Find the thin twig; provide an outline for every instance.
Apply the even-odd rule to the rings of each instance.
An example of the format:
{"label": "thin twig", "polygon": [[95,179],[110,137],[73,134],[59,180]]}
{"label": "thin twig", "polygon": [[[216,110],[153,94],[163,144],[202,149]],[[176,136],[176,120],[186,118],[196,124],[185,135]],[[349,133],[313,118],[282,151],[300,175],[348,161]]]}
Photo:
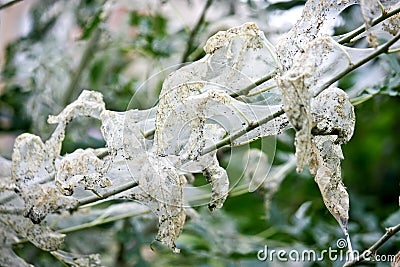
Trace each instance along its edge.
{"label": "thin twig", "polygon": [[7,8],[19,2],[24,1],[22,0],[12,0],[14,1],[10,1],[4,4],[0,5],[0,10]]}
{"label": "thin twig", "polygon": [[117,187],[113,188],[110,190],[100,195],[101,196],[95,195],[79,200],[78,203],[77,207],[80,207],[89,204],[105,199],[109,197],[128,190],[138,186],[138,182],[134,181],[132,181]]}
{"label": "thin twig", "polygon": [[277,85],[273,84],[273,85],[268,86],[264,88],[262,88],[262,89],[252,93],[249,93],[245,96],[250,97],[255,96],[271,90],[272,89],[277,88]]}
{"label": "thin twig", "polygon": [[96,219],[90,222],[81,224],[79,225],[73,226],[66,228],[58,230],[57,232],[65,234],[82,230],[90,228],[104,224],[114,222],[120,220],[129,218],[141,215],[147,214],[151,212],[149,208],[145,210],[139,211],[135,211],[128,213],[126,213],[106,218],[100,220]]}
{"label": "thin twig", "polygon": [[258,121],[254,122],[250,124],[245,128],[241,130],[239,130],[233,134],[223,139],[219,142],[206,148],[202,151],[201,155],[204,155],[222,147],[230,144],[235,140],[254,129],[284,114],[284,110],[280,108],[280,110]]}
{"label": "thin twig", "polygon": [[[343,44],[351,42],[353,38],[357,36],[366,30],[366,29],[365,25],[363,25],[361,26],[355,30],[345,35],[345,36],[338,40],[339,45],[340,44]],[[393,10],[389,12],[383,14],[378,18],[373,21],[372,20],[371,27],[376,25],[389,18],[390,17],[395,15],[400,12],[400,7],[398,8]]]}
{"label": "thin twig", "polygon": [[69,84],[64,94],[64,105],[66,105],[70,103],[75,94],[75,90],[80,81],[81,78],[84,70],[86,68],[93,56],[95,48],[97,45],[101,34],[101,30],[100,28],[96,28],[92,34],[93,34],[89,40],[85,49],[82,55],[79,63],[77,69],[73,72],[70,83]]}
{"label": "thin twig", "polygon": [[374,255],[379,248],[380,247],[385,243],[393,236],[398,232],[400,231],[400,224],[397,225],[386,229],[386,233],[377,241],[369,248],[362,253],[361,256],[356,258],[351,261],[347,262],[344,266],[345,267],[354,266],[359,264],[366,260],[370,257]]}
{"label": "thin twig", "polygon": [[318,95],[324,90],[337,81],[352,71],[358,68],[373,59],[380,55],[380,54],[387,53],[390,47],[391,46],[400,39],[400,34],[399,32],[396,36],[376,50],[368,56],[356,63],[351,65],[346,69],[341,72],[321,86],[321,87],[318,91],[314,96],[314,97]]}
{"label": "thin twig", "polygon": [[275,70],[274,72],[271,73],[261,78],[245,88],[231,94],[229,95],[234,98],[235,98],[239,97],[243,95],[247,95],[251,90],[269,80],[273,78],[276,74]]}
{"label": "thin twig", "polygon": [[206,13],[213,1],[214,0],[207,0],[200,17],[195,26],[191,32],[189,37],[185,51],[183,54],[181,62],[183,63],[188,61],[188,57],[190,56],[191,51],[193,48],[193,46],[195,38],[199,31],[201,27],[204,22]]}

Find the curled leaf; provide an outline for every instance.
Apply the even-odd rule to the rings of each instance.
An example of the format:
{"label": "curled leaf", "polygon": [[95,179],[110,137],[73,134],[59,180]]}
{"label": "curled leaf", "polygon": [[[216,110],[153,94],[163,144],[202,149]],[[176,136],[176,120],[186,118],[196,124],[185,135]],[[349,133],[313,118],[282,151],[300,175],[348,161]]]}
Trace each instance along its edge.
{"label": "curled leaf", "polygon": [[49,116],[48,123],[53,124],[62,122],[66,123],[79,116],[87,116],[95,118],[100,118],[100,114],[105,110],[105,104],[103,100],[102,94],[99,92],[84,90],[80,95],[77,100],[67,106],[63,110],[59,115],[55,116]]}
{"label": "curled leaf", "polygon": [[342,182],[341,178],[340,161],[343,157],[340,145],[334,144],[336,137],[334,136],[316,136],[313,140],[309,165],[311,174],[315,176],[315,180],[320,190],[326,207],[338,222],[343,230],[347,229],[349,206],[349,196]]}
{"label": "curled leaf", "polygon": [[336,135],[337,137],[336,144],[342,144],[348,142],[353,135],[355,124],[355,119],[354,108],[349,99],[348,95],[341,89],[334,87],[330,87],[324,91],[315,98],[312,99],[312,110],[311,110],[313,118],[313,135]]}
{"label": "curled leaf", "polygon": [[214,155],[215,158],[211,162],[203,171],[203,173],[207,180],[211,185],[212,194],[210,202],[208,206],[210,210],[214,210],[216,208],[221,208],[226,199],[228,195],[229,187],[229,179],[225,169],[219,166],[218,160],[216,159],[216,155]]}
{"label": "curled leaf", "polygon": [[387,32],[391,34],[393,36],[397,35],[400,29],[400,14],[397,14],[387,19],[383,24],[383,29]]}
{"label": "curled leaf", "polygon": [[21,188],[20,194],[25,203],[25,209],[24,216],[30,219],[34,223],[39,223],[50,213],[62,210],[71,210],[76,207],[78,201],[74,198],[69,198],[62,195],[60,193],[55,187],[54,185],[33,185]]}
{"label": "curled leaf", "polygon": [[[304,47],[304,52],[296,54],[292,61],[292,67],[277,78],[281,93],[285,111],[290,122],[296,131],[295,146],[296,144],[297,171],[300,172],[308,160],[308,155],[310,150],[311,134],[314,126],[313,124],[312,107],[315,103],[314,96],[318,94],[325,89],[323,86],[329,81],[331,77],[341,72],[369,50],[365,49],[348,49],[340,45],[330,37],[326,36],[322,36],[314,40]],[[325,119],[336,114],[340,116],[340,112],[339,108],[346,108],[341,113],[349,114],[351,107],[351,103],[344,107],[340,107],[336,110],[325,114]],[[324,97],[337,97],[337,93],[327,90],[328,93],[324,94]],[[342,97],[340,103],[347,102]],[[342,125],[338,126],[348,128],[348,126]],[[342,119],[339,123],[343,123]],[[325,102],[322,106],[328,103]],[[336,120],[337,118],[331,119]]]}
{"label": "curled leaf", "polygon": [[301,17],[294,26],[283,38],[276,47],[278,58],[282,68],[285,71],[293,67],[292,64],[295,56],[303,52],[310,42],[322,36],[330,35],[333,31],[334,23],[341,11],[350,6],[358,3],[358,0],[339,0],[337,1],[307,1],[304,7]]}
{"label": "curled leaf", "polygon": [[183,176],[179,175],[176,169],[166,157],[157,157],[148,154],[146,159],[141,160],[143,165],[141,169],[142,173],[137,177],[139,181],[139,190],[125,197],[137,200],[149,207],[158,218],[159,224],[159,229],[156,239],[171,248],[175,253],[179,253],[179,249],[176,247],[175,242],[182,230],[185,220],[186,215],[183,209],[183,187],[185,180]]}
{"label": "curled leaf", "polygon": [[61,246],[64,241],[65,235],[53,231],[48,227],[42,224],[35,224],[30,220],[21,216],[15,215],[5,215],[1,217],[1,222],[11,228],[17,235],[27,239],[33,244],[37,247],[43,250],[48,251],[52,251],[57,250]]}
{"label": "curled leaf", "polygon": [[338,222],[347,236],[347,227],[349,207],[349,196],[342,182],[341,173],[340,162],[343,158],[343,156],[340,144],[347,142],[351,137],[353,133],[355,122],[354,110],[346,93],[337,88],[329,88],[315,98],[313,102],[313,121],[315,125],[315,136],[313,136],[311,144],[311,155],[309,159],[309,167],[311,174],[315,176],[315,180],[318,185],[326,207]]}

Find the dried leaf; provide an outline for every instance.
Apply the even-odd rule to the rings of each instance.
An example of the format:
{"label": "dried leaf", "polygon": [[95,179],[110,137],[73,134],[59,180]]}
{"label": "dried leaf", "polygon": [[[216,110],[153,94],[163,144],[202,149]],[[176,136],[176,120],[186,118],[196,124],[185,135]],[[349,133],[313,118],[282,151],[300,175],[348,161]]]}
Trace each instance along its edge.
{"label": "dried leaf", "polygon": [[[142,160],[139,161],[142,163],[141,173],[133,177],[139,180],[139,191],[125,197],[137,200],[149,207],[158,218],[159,222],[159,230],[156,239],[171,248],[175,253],[179,253],[179,249],[176,248],[175,241],[182,230],[185,220],[185,213],[183,209],[183,188],[185,181],[184,177],[178,174],[176,169],[166,157],[159,157],[148,154],[144,154]],[[128,164],[133,163],[137,163],[129,160]]]}
{"label": "dried leaf", "polygon": [[53,155],[49,155],[45,145],[39,137],[31,134],[24,133],[17,137],[14,144],[14,148],[12,158],[12,167],[11,172],[13,179],[16,183],[32,183],[35,179],[39,179],[39,177],[48,176],[54,171]]}
{"label": "dried leaf", "polygon": [[312,110],[311,110],[313,118],[313,135],[336,135],[338,139],[334,140],[336,144],[342,144],[348,142],[353,135],[355,124],[355,119],[354,108],[349,99],[348,95],[343,90],[334,87],[330,87],[324,91],[315,98],[312,99]]}
{"label": "dried leaf", "polygon": [[343,229],[347,229],[349,206],[349,196],[341,180],[340,161],[343,157],[340,146],[334,143],[336,140],[336,136],[315,136],[311,146],[311,155],[309,163],[310,173],[315,176],[315,180],[319,187],[326,207],[338,222]]}
{"label": "dried leaf", "polygon": [[85,190],[93,190],[99,187],[103,188],[111,185],[111,182],[108,178],[104,177],[104,162],[97,157],[92,151],[79,149],[63,157],[59,164],[55,179],[55,183],[59,190],[65,195],[72,195],[73,189],[78,183],[84,185]]}
{"label": "dried leaf", "polygon": [[[292,61],[292,67],[288,70],[278,77],[279,88],[281,92],[285,110],[290,122],[296,131],[295,146],[296,144],[297,171],[301,172],[308,159],[308,155],[310,150],[311,134],[313,126],[313,119],[311,113],[311,102],[314,96],[318,94],[324,88],[320,88],[334,76],[342,71],[359,58],[370,50],[364,49],[348,49],[340,45],[330,37],[326,36],[322,36],[314,40],[304,47],[304,52],[296,54]],[[334,114],[334,112],[325,115],[326,118]],[[349,106],[347,110],[342,112],[348,113]],[[332,96],[336,96],[333,92]]]}
{"label": "dried leaf", "polygon": [[[194,136],[204,128],[204,118],[218,119],[215,123],[220,124],[228,133],[239,129],[234,127],[245,125],[259,118],[263,114],[262,118],[280,108],[279,105],[272,106],[262,105],[250,105],[227,96],[239,93],[244,95],[260,91],[266,83],[270,84],[275,82],[270,80],[257,86],[251,86],[257,81],[266,76],[271,75],[276,71],[277,63],[273,46],[266,39],[255,23],[247,23],[241,26],[217,33],[208,40],[204,48],[207,54],[204,58],[180,69],[173,73],[164,81],[157,112],[155,139],[155,146],[159,155],[178,155],[182,148],[175,142],[179,131],[181,144],[191,139],[189,156],[194,159],[204,142],[195,142],[202,139]],[[237,144],[241,144],[257,138],[279,132],[287,127],[287,118],[277,118],[276,120],[250,132],[239,140],[236,140]],[[189,121],[191,126],[184,133],[182,125]],[[195,100],[194,96],[208,92],[213,91]],[[193,101],[197,101],[197,106],[191,108]],[[197,117],[195,110],[203,119]],[[207,101],[212,102],[205,107]],[[241,111],[244,116],[238,116]],[[242,91],[246,87],[250,89]],[[183,137],[182,134],[190,134]],[[203,106],[200,110],[196,108]]]}
{"label": "dried leaf", "polygon": [[65,128],[67,123],[72,119],[78,116],[90,116],[98,118],[105,107],[101,94],[96,92],[83,91],[79,98],[74,102],[66,107],[58,116],[49,116],[49,123],[58,123],[57,127],[49,139],[43,143],[40,137],[30,134],[23,134],[17,137],[14,145],[14,149],[12,157],[12,166],[11,173],[19,194],[25,203],[25,216],[29,217],[33,222],[38,223],[49,213],[61,209],[69,209],[75,206],[77,202],[72,198],[66,198],[56,192],[54,187],[45,185],[41,186],[37,184],[50,178],[55,175],[56,169],[55,163],[60,156],[61,147],[65,134]]}
{"label": "dried leaf", "polygon": [[301,18],[296,23],[293,28],[289,31],[277,45],[276,48],[279,61],[282,67],[283,71],[293,68],[292,63],[297,54],[302,53],[309,44],[312,41],[322,36],[330,35],[333,31],[334,24],[333,23],[341,12],[347,7],[358,3],[358,0],[349,0],[327,1],[310,0],[305,4]]}
{"label": "dried leaf", "polygon": [[383,25],[383,29],[387,32],[394,36],[397,35],[400,29],[400,14],[397,14],[393,16],[384,21]]}
{"label": "dried leaf", "polygon": [[312,121],[310,109],[310,104],[311,96],[308,88],[304,81],[308,74],[306,73],[301,73],[301,70],[295,70],[280,78],[279,82],[282,93],[282,97],[284,104],[284,110],[288,117],[290,122],[296,131],[295,141],[297,164],[297,172],[301,172],[303,169],[307,159],[310,148],[311,137]]}
{"label": "dried leaf", "polygon": [[59,123],[66,123],[70,121],[74,118],[81,116],[88,116],[94,118],[100,118],[100,114],[105,110],[105,104],[103,100],[102,94],[99,92],[83,90],[77,100],[67,106],[63,110],[59,115],[55,116],[49,116],[48,123],[52,124]]}
{"label": "dried leaf", "polygon": [[219,166],[219,164],[215,153],[214,158],[207,166],[203,171],[204,176],[211,185],[212,194],[210,202],[208,206],[211,211],[217,208],[221,208],[226,199],[228,195],[229,189],[229,179],[225,169]]}
{"label": "dried leaf", "polygon": [[360,2],[361,12],[363,17],[368,38],[367,38],[369,45],[375,48],[379,45],[377,38],[370,30],[372,22],[372,21],[380,15],[381,11],[381,5],[379,0],[360,0]]}
{"label": "dried leaf", "polygon": [[21,216],[17,215],[3,215],[0,220],[2,224],[6,225],[10,228],[18,235],[29,240],[33,244],[37,247],[43,250],[48,251],[52,251],[56,250],[61,246],[64,241],[65,235],[53,231],[48,227],[43,224],[35,224],[30,220]]}
{"label": "dried leaf", "polygon": [[36,185],[22,186],[19,193],[25,204],[25,209],[24,216],[30,219],[34,223],[39,223],[50,213],[63,210],[71,210],[75,208],[78,202],[75,198],[71,198],[63,196],[56,188],[53,184],[48,185]]}
{"label": "dried leaf", "polygon": [[[272,107],[252,105],[237,100],[229,95],[261,78],[267,73],[275,71],[276,61],[273,50],[255,24],[246,24],[239,27],[217,34],[207,42],[205,49],[208,54],[204,59],[184,67],[171,74],[164,82],[157,109],[154,145],[151,149],[145,145],[138,131],[128,136],[140,141],[132,142],[137,149],[135,153],[129,152],[129,167],[136,173],[142,192],[130,196],[150,206],[159,218],[160,227],[157,239],[175,250],[174,242],[183,227],[184,219],[182,191],[185,179],[178,172],[202,172],[211,184],[212,192],[209,208],[212,209],[221,207],[228,193],[229,181],[225,170],[220,167],[214,152],[203,156],[202,151],[205,146],[219,141],[225,134],[239,130],[245,125],[256,121],[279,109],[279,104]],[[237,145],[262,136],[279,133],[289,124],[284,117],[266,124],[237,141]],[[134,128],[135,123],[128,120],[124,122]],[[141,152],[148,155],[139,157]],[[128,150],[133,148],[123,146]]]}
{"label": "dried leaf", "polygon": [[39,137],[31,134],[23,134],[16,138],[14,146],[12,166],[11,170],[13,179],[15,183],[18,194],[24,200],[25,210],[24,215],[30,218],[33,222],[38,223],[50,212],[60,209],[66,209],[76,205],[74,199],[67,199],[57,192],[53,187],[45,185],[35,185],[45,177],[51,177],[55,168],[54,164],[55,160],[54,153],[56,149],[54,147],[47,149],[47,145],[43,143]]}
{"label": "dried leaf", "polygon": [[[155,110],[145,111],[131,110],[126,112],[121,113],[109,111],[105,111],[101,114],[102,126],[102,132],[108,147],[111,152],[111,159],[120,156],[125,159],[133,179],[139,182],[138,187],[119,195],[121,197],[137,200],[141,203],[149,207],[154,214],[158,217],[159,223],[159,230],[156,239],[171,248],[176,254],[180,250],[176,248],[175,241],[182,230],[185,220],[185,213],[183,209],[183,188],[185,180],[172,163],[177,161],[155,155],[152,145],[152,141],[146,140],[143,134],[146,130],[151,129],[154,125]],[[110,164],[115,164],[112,160]]]}
{"label": "dried leaf", "polygon": [[326,207],[339,223],[346,235],[348,235],[347,231],[347,227],[349,207],[349,196],[342,182],[341,173],[340,162],[343,156],[340,144],[347,142],[352,136],[355,124],[355,117],[353,108],[346,93],[337,88],[329,88],[316,97],[313,101],[313,122],[315,126],[315,135],[312,139],[311,146],[311,155],[309,159],[309,167],[311,174],[315,176],[315,180],[319,187]]}

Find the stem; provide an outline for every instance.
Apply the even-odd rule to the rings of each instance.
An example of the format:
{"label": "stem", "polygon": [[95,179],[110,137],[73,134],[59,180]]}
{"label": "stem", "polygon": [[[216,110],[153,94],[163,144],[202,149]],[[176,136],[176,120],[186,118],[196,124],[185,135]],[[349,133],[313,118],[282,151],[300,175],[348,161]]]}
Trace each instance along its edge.
{"label": "stem", "polygon": [[324,90],[337,81],[352,71],[358,68],[373,59],[381,54],[389,52],[388,51],[390,46],[392,45],[400,39],[400,34],[399,32],[396,36],[376,50],[368,56],[356,63],[352,65],[349,65],[349,67],[341,72],[321,86],[321,87],[318,92],[314,95],[314,97],[318,95]]}
{"label": "stem", "polygon": [[231,135],[223,139],[214,145],[208,147],[203,150],[200,155],[202,156],[215,150],[227,145],[231,144],[232,142],[248,132],[249,132],[254,129],[284,114],[284,111],[285,110],[281,109],[276,112],[260,120],[248,125],[247,127],[243,129],[238,131]]}
{"label": "stem", "polygon": [[2,5],[0,5],[0,10],[7,8],[19,2],[24,1],[22,0],[12,0],[14,1],[10,1]]}
{"label": "stem", "polygon": [[276,88],[278,86],[274,85],[270,85],[270,86],[264,88],[258,91],[254,92],[250,94],[245,95],[248,97],[250,97],[255,96],[262,93],[269,91],[272,89]]}
{"label": "stem", "polygon": [[[345,36],[338,40],[338,43],[341,44],[348,43],[352,42],[352,39],[360,34],[366,30],[366,29],[365,25],[363,25],[361,26],[355,30],[349,33]],[[376,25],[390,17],[395,15],[400,12],[400,7],[398,8],[386,13],[383,13],[380,17],[376,19],[371,23],[371,27]]]}
{"label": "stem", "polygon": [[86,229],[100,225],[128,218],[146,214],[150,213],[150,209],[142,211],[138,212],[138,211],[127,213],[102,219],[96,219],[90,222],[70,227],[59,230],[58,232],[61,233],[65,234],[69,233]]}
{"label": "stem", "polygon": [[387,53],[390,54],[399,53],[400,52],[400,48],[395,48],[397,49],[390,50],[389,49]]}
{"label": "stem", "polygon": [[276,72],[273,72],[269,74],[256,81],[250,85],[245,88],[231,94],[230,95],[231,97],[236,98],[242,95],[244,95],[248,94],[248,92],[258,86],[271,79],[275,74],[276,76]]}
{"label": "stem", "polygon": [[[45,176],[37,179],[36,181],[35,179],[35,184],[45,184],[53,181],[55,177],[55,173],[50,173],[49,176]],[[104,149],[100,148],[95,150],[96,155],[99,159],[103,159],[105,157],[109,155],[109,153],[108,149]],[[15,194],[8,194],[10,195],[0,198],[0,205],[2,205],[16,198],[18,196]]]}
{"label": "stem", "polygon": [[80,207],[89,204],[105,199],[109,197],[125,191],[133,188],[137,186],[138,186],[138,182],[134,181],[133,181],[114,188],[106,192],[99,196],[98,195],[94,195],[80,200],[78,202],[77,207]]}
{"label": "stem", "polygon": [[200,17],[195,26],[191,32],[189,37],[185,51],[183,54],[182,59],[182,63],[187,62],[190,55],[191,51],[193,47],[194,40],[200,29],[200,28],[204,22],[206,13],[213,1],[214,0],[207,0]]}
{"label": "stem", "polygon": [[72,98],[74,97],[75,90],[82,76],[84,70],[92,58],[94,53],[95,47],[97,46],[99,38],[100,38],[101,32],[100,28],[96,28],[92,34],[94,35],[90,38],[90,39],[83,53],[77,68],[73,73],[71,79],[71,80],[64,94],[64,106],[65,106],[71,102],[72,102]]}
{"label": "stem", "polygon": [[347,262],[343,267],[354,266],[366,260],[371,256],[375,254],[377,250],[393,236],[398,232],[400,231],[400,224],[397,225],[386,229],[386,233],[377,241],[369,248],[362,253],[361,256],[351,261]]}

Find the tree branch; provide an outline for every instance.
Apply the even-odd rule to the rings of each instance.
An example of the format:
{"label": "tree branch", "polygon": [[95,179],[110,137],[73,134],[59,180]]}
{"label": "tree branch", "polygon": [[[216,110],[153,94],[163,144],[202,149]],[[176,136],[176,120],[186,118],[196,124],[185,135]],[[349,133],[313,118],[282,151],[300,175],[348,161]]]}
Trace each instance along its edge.
{"label": "tree branch", "polygon": [[229,136],[223,139],[214,145],[208,147],[203,150],[200,155],[204,155],[222,147],[230,144],[235,140],[254,129],[284,114],[284,112],[283,108],[278,111],[258,121],[254,122],[250,124],[245,128],[236,132]]}
{"label": "tree branch", "polygon": [[81,206],[93,203],[98,201],[103,200],[109,197],[125,191],[133,188],[139,185],[138,182],[134,181],[133,181],[111,189],[108,191],[99,196],[98,195],[94,195],[80,200],[78,200],[78,204],[77,204],[76,208]]}
{"label": "tree branch", "polygon": [[354,266],[365,261],[370,257],[374,255],[379,248],[380,247],[393,236],[398,232],[400,231],[400,224],[397,225],[386,229],[386,233],[377,241],[369,248],[362,253],[360,257],[354,259],[354,260],[348,262],[343,266],[345,267]]}
{"label": "tree branch", "polygon": [[193,46],[194,40],[200,29],[200,28],[204,22],[206,13],[213,1],[214,0],[207,0],[207,1],[200,16],[200,17],[195,26],[191,32],[189,38],[187,42],[187,45],[183,54],[181,62],[183,63],[188,61],[191,51],[193,48]]}
{"label": "tree branch", "polygon": [[4,4],[0,5],[0,10],[7,8],[19,2],[21,2],[24,0],[13,0],[11,1],[10,1]]}
{"label": "tree branch", "polygon": [[[355,64],[349,66],[348,68],[337,75],[321,86],[321,87],[314,97],[315,97],[335,82],[342,78],[347,74],[363,65],[383,53],[387,53],[390,47],[391,46],[400,39],[400,32],[396,36],[369,55]],[[222,147],[229,144],[234,140],[238,138],[257,127],[269,121],[278,117],[284,113],[283,108],[275,113],[262,119],[261,120],[249,125],[244,129],[237,132],[225,138],[216,144],[212,146],[205,148],[200,155],[204,155],[214,150]],[[271,74],[257,81],[261,84],[267,80],[272,78],[273,74]]]}
{"label": "tree branch", "polygon": [[[283,108],[276,112],[258,121],[251,123],[247,127],[232,134],[214,145],[207,147],[202,151],[201,155],[204,155],[222,147],[231,144],[235,140],[254,129],[284,114]],[[332,84],[344,76],[348,73],[357,68],[381,54],[387,52],[390,46],[400,39],[400,33],[391,40],[371,54],[362,60],[355,64],[350,66],[345,70],[334,77],[322,86],[316,95],[317,95],[321,92],[327,88]],[[79,200],[77,207],[96,202],[97,201],[105,199],[111,196],[125,191],[134,187],[138,186],[138,182],[132,182],[123,185],[119,187],[113,189],[100,196],[92,196],[85,199]],[[253,84],[238,92],[244,92],[249,91],[253,88],[272,78],[275,73],[271,73],[257,81]],[[151,131],[145,135],[151,136],[155,131]],[[45,181],[49,181],[49,177],[46,177]]]}
{"label": "tree branch", "polygon": [[148,210],[135,211],[114,216],[110,217],[102,218],[101,219],[97,218],[90,222],[58,230],[57,232],[65,234],[82,230],[94,227],[100,225],[113,222],[120,220],[129,218],[141,215],[147,214],[151,212],[150,209],[146,209]]}
{"label": "tree branch", "polygon": [[368,56],[356,63],[351,65],[346,69],[341,72],[321,86],[321,87],[318,92],[314,95],[314,97],[318,95],[324,90],[337,81],[352,71],[358,68],[383,53],[387,53],[390,47],[391,46],[400,39],[400,34],[399,32],[396,36],[376,50]]}
{"label": "tree branch", "polygon": [[239,97],[243,95],[247,95],[251,90],[269,80],[273,78],[277,73],[275,71],[261,78],[245,88],[231,94],[229,95],[234,98],[235,98]]}
{"label": "tree branch", "polygon": [[[366,29],[365,25],[363,25],[353,31],[346,34],[341,38],[338,41],[339,44],[351,43],[353,38],[354,38],[366,30]],[[386,13],[384,13],[378,18],[373,21],[372,20],[371,27],[376,25],[393,16],[400,12],[400,7],[398,8]]]}

